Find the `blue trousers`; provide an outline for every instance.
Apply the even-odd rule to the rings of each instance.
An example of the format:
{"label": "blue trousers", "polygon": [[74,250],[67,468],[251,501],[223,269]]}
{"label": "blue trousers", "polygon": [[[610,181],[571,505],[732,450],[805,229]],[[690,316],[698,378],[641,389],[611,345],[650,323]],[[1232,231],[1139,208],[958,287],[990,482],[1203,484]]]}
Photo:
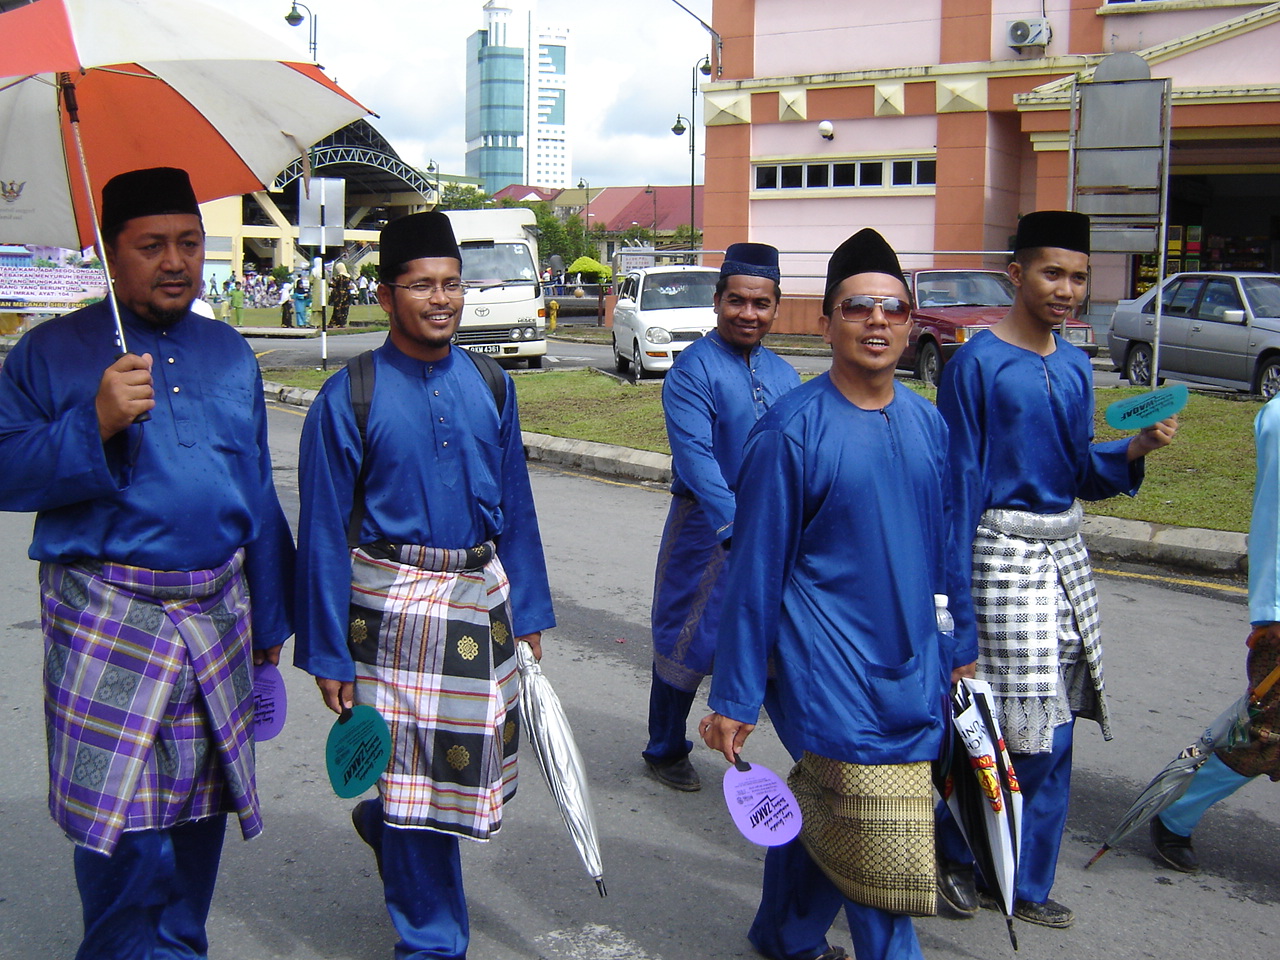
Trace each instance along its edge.
{"label": "blue trousers", "polygon": [[207,957],[208,945],[205,927],[216,879],[225,832],[225,814],[166,829],[124,832],[113,854],[109,856],[77,846],[73,855],[75,876],[82,903],[84,935],[75,960],[202,960]]}
{"label": "blue trousers", "polygon": [[1253,779],[1242,775],[1229,768],[1215,753],[1196,772],[1186,792],[1158,816],[1165,827],[1175,834],[1186,837],[1191,836],[1204,813],[1215,803],[1231,795]]}
{"label": "blue trousers", "polygon": [[652,673],[648,723],[649,741],[643,753],[644,759],[656,762],[677,760],[691,753],[693,743],[686,738],[687,720],[696,696],[696,691],[687,692],[674,687],[659,676],[655,668]]}
{"label": "blue trousers", "polygon": [[770,848],[766,854],[761,902],[748,935],[756,949],[773,960],[813,960],[828,949],[826,934],[843,906],[857,960],[918,960],[922,955],[910,917],[862,905],[845,898],[810,857],[797,838],[784,846]]}
{"label": "blue trousers", "polygon": [[381,852],[385,904],[399,939],[395,947],[395,960],[465,960],[469,943],[469,921],[460,862],[458,836],[430,830],[401,828],[385,824],[382,814],[382,803],[379,799],[365,807],[364,833]]}
{"label": "blue trousers", "polygon": [[[1023,796],[1022,835],[1016,898],[1041,904],[1047,900],[1053,885],[1058,857],[1068,809],[1074,725],[1073,720],[1055,728],[1052,752],[1047,753],[1010,755]],[[974,862],[963,837],[947,809],[938,809],[938,850],[943,857],[961,864]]]}

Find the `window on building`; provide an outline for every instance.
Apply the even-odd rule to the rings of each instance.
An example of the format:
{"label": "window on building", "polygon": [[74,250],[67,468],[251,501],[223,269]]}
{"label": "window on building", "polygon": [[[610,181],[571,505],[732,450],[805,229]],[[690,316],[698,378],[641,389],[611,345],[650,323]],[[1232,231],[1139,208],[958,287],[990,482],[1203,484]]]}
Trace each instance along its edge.
{"label": "window on building", "polygon": [[903,159],[796,163],[763,163],[755,166],[755,190],[798,189],[838,189],[931,186],[936,184],[936,159],[904,158]]}

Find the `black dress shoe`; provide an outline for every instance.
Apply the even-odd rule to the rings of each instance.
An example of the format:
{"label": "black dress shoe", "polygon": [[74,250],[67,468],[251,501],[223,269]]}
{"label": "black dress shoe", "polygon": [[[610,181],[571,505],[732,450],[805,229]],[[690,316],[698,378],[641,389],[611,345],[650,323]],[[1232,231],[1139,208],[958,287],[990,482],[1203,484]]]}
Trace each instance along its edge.
{"label": "black dress shoe", "polygon": [[695,792],[701,789],[700,777],[686,755],[676,759],[667,761],[656,761],[645,759],[646,766],[652,774],[660,783],[677,790],[687,792]]}
{"label": "black dress shoe", "polygon": [[1049,899],[1042,903],[1038,903],[1020,899],[1015,901],[1014,910],[1014,917],[1030,923],[1055,928],[1066,928],[1071,926],[1075,920],[1073,911],[1056,901]]}
{"label": "black dress shoe", "polygon": [[1164,826],[1158,815],[1151,819],[1151,839],[1159,857],[1165,864],[1180,872],[1191,874],[1200,873],[1200,866],[1189,835],[1185,837],[1172,832]]}
{"label": "black dress shoe", "polygon": [[366,799],[356,804],[351,811],[351,819],[356,832],[362,841],[372,848],[374,853],[379,876],[382,877],[382,854],[380,844],[376,844],[371,837],[366,834],[365,827],[367,812],[374,802],[372,799]]}
{"label": "black dress shoe", "polygon": [[971,866],[940,858],[938,862],[938,905],[940,914],[960,919],[970,918],[976,915],[980,906],[973,868]]}

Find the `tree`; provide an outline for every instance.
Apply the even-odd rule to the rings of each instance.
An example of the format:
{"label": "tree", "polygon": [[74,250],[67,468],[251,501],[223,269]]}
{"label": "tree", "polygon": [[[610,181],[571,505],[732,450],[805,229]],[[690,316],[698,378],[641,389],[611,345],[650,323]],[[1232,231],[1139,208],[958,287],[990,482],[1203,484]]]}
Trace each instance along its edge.
{"label": "tree", "polygon": [[612,276],[611,268],[602,264],[588,256],[580,256],[567,269],[567,274],[571,277],[580,273],[585,282],[607,282]]}
{"label": "tree", "polygon": [[362,275],[372,282],[378,282],[380,278],[377,263],[372,260],[366,260],[360,267],[358,275]]}
{"label": "tree", "polygon": [[436,209],[441,210],[454,210],[479,209],[492,205],[492,197],[480,189],[467,185],[451,182],[447,182],[440,185],[440,199]]}
{"label": "tree", "polygon": [[679,224],[673,233],[673,241],[676,247],[688,247],[691,245],[695,248],[701,247],[702,236],[699,231],[691,229],[690,225],[686,224]]}
{"label": "tree", "polygon": [[269,275],[279,283],[283,283],[289,279],[291,273],[290,268],[283,265],[279,265],[272,268]]}

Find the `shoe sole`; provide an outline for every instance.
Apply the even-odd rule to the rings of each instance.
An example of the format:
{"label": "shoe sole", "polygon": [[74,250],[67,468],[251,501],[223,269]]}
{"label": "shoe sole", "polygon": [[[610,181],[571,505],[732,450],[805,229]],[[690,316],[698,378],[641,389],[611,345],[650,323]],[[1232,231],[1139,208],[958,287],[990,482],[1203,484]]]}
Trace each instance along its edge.
{"label": "shoe sole", "polygon": [[1031,924],[1056,929],[1066,929],[1073,925],[1075,919],[1074,916],[1065,920],[1053,921],[1040,918],[1034,918],[1020,913],[1015,909],[1013,916],[1017,919]]}
{"label": "shoe sole", "polygon": [[1167,866],[1171,869],[1186,875],[1196,875],[1201,872],[1201,868],[1197,866],[1193,868],[1188,868],[1176,863],[1157,848],[1156,852],[1157,862]]}

